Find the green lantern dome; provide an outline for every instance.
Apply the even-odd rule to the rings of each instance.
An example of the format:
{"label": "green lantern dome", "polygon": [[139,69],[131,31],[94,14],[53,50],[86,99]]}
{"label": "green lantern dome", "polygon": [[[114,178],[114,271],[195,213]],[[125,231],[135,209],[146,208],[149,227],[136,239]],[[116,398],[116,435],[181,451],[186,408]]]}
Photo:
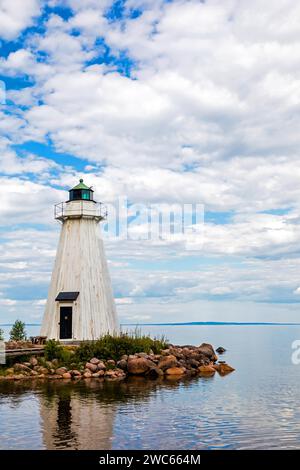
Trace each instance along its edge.
{"label": "green lantern dome", "polygon": [[93,192],[94,192],[91,188],[84,184],[83,179],[80,179],[78,184],[76,186],[69,190],[69,201],[78,200],[88,200],[93,201]]}

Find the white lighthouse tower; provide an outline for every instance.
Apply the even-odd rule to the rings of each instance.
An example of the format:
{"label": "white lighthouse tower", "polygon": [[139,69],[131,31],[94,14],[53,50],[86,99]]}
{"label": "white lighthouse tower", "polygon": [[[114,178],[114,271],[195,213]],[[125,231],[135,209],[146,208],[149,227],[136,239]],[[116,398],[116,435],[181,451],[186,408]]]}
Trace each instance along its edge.
{"label": "white lighthouse tower", "polygon": [[98,223],[105,218],[102,204],[94,201],[93,190],[84,184],[82,178],[79,184],[69,191],[69,201],[55,205],[55,218],[62,223],[60,238],[45,311],[42,325],[41,334],[49,339],[64,340],[94,340],[107,333],[112,334],[118,332],[118,322],[108,269]]}

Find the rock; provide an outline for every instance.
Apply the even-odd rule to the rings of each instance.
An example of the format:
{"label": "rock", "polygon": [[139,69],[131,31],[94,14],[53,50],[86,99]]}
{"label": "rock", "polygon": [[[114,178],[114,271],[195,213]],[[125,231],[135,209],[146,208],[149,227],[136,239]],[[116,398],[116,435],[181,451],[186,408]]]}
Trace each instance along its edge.
{"label": "rock", "polygon": [[169,368],[165,371],[166,375],[181,375],[185,373],[185,368],[181,367],[173,367]]}
{"label": "rock", "polygon": [[172,355],[169,355],[165,356],[160,360],[157,367],[163,370],[174,367],[176,367],[178,363],[176,357]]}
{"label": "rock", "polygon": [[138,353],[134,354],[138,357],[141,357],[148,358],[148,354],[143,352]]}
{"label": "rock", "polygon": [[121,369],[125,371],[126,369],[127,371],[127,360],[123,359],[122,359],[117,362],[117,366]]}
{"label": "rock", "polygon": [[83,377],[86,378],[91,378],[92,376],[92,372],[90,370],[86,370],[88,371],[84,372]]}
{"label": "rock", "polygon": [[29,363],[33,366],[37,366],[38,365],[38,361],[35,357],[31,357],[29,362],[31,362]]}
{"label": "rock", "polygon": [[164,374],[162,370],[157,367],[153,367],[148,370],[147,375],[150,379],[156,379],[163,376]]}
{"label": "rock", "polygon": [[89,362],[85,364],[85,368],[89,370],[93,373],[95,373],[96,372],[98,368],[96,364],[93,364]]}
{"label": "rock", "polygon": [[98,371],[102,370],[106,370],[106,368],[105,364],[101,361],[97,364],[97,369]]}
{"label": "rock", "polygon": [[114,370],[110,369],[105,372],[105,378],[111,379],[118,378],[121,376],[125,375],[123,371]]}
{"label": "rock", "polygon": [[32,369],[30,375],[33,376],[37,376],[38,374],[38,372],[33,370]]}
{"label": "rock", "polygon": [[143,374],[149,370],[149,364],[147,359],[143,358],[139,358],[135,357],[135,358],[128,360],[127,367],[129,374],[138,375],[139,375]]}
{"label": "rock", "polygon": [[14,365],[14,371],[17,372],[29,372],[29,373],[31,372],[31,368],[25,365],[26,364],[17,363],[15,364]]}
{"label": "rock", "polygon": [[92,358],[89,362],[89,363],[97,365],[100,361],[100,360],[94,357],[95,358]]}
{"label": "rock", "polygon": [[190,367],[194,368],[198,368],[200,364],[198,360],[191,358],[190,357],[187,361],[187,363]]}
{"label": "rock", "polygon": [[63,379],[71,379],[72,377],[71,373],[67,372],[66,372],[62,375]]}
{"label": "rock", "polygon": [[77,370],[74,370],[70,371],[70,372],[73,377],[77,377],[81,376],[81,372]]}
{"label": "rock", "polygon": [[47,377],[51,380],[58,379],[63,379],[63,376],[62,375],[52,374],[54,375],[50,375]]}
{"label": "rock", "polygon": [[95,378],[103,377],[105,373],[102,369],[101,371],[99,371],[95,373],[92,374],[92,377]]}
{"label": "rock", "polygon": [[184,355],[186,357],[190,357],[193,353],[194,352],[190,349],[185,347],[186,348],[182,348],[181,351],[183,356]]}
{"label": "rock", "polygon": [[56,366],[60,363],[59,362],[58,359],[53,359],[52,362],[53,365]]}
{"label": "rock", "polygon": [[198,368],[198,371],[203,374],[214,374],[215,372],[215,367],[214,369],[213,365],[203,365]]}
{"label": "rock", "polygon": [[14,376],[14,380],[20,380],[24,378],[24,375],[22,374],[15,374]]}
{"label": "rock", "polygon": [[115,366],[116,364],[116,362],[112,359],[108,360],[106,362],[108,366]]}
{"label": "rock", "polygon": [[164,349],[166,350],[162,350],[161,353],[162,356],[166,356],[170,355],[170,349]]}
{"label": "rock", "polygon": [[24,362],[23,364],[28,367],[32,367],[31,366],[30,362]]}
{"label": "rock", "polygon": [[14,373],[14,369],[13,368],[9,368],[6,370],[6,374],[9,375],[13,375]]}
{"label": "rock", "polygon": [[152,360],[148,359],[148,364],[149,368],[152,368],[155,367],[153,368],[157,367],[157,363],[153,362]]}
{"label": "rock", "polygon": [[58,375],[63,376],[63,374],[67,372],[67,368],[63,367],[59,367],[61,368],[56,369],[55,374]]}
{"label": "rock", "polygon": [[226,352],[226,349],[222,347],[218,347],[216,350],[216,351],[218,354],[222,354]]}
{"label": "rock", "polygon": [[171,355],[172,355],[176,357],[176,359],[180,360],[184,360],[187,359],[187,355],[182,352],[182,350],[175,350],[173,349],[170,351]]}
{"label": "rock", "polygon": [[122,355],[120,359],[122,360],[126,360],[127,362],[128,358],[128,355]]}
{"label": "rock", "polygon": [[157,361],[157,362],[161,359],[161,355],[159,354],[154,354],[152,359],[153,361]]}
{"label": "rock", "polygon": [[207,357],[212,361],[214,362],[218,359],[213,348],[211,344],[206,343],[202,343],[197,349],[197,351]]}
{"label": "rock", "polygon": [[116,376],[119,378],[124,378],[126,377],[126,373],[125,375],[124,371],[120,370],[116,370],[118,371],[115,371]]}
{"label": "rock", "polygon": [[48,373],[48,369],[42,366],[36,366],[32,369],[39,373]]}
{"label": "rock", "polygon": [[218,369],[217,369],[220,375],[225,375],[231,372],[235,371],[235,369],[226,363],[221,363],[217,365],[218,367]]}

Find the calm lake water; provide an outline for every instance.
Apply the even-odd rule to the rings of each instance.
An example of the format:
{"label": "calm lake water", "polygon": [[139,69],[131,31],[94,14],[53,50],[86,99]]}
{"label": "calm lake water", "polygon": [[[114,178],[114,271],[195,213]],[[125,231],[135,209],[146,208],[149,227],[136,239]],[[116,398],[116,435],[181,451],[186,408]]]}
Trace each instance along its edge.
{"label": "calm lake water", "polygon": [[300,366],[293,365],[291,360],[293,340],[300,339],[300,326],[144,326],[142,330],[152,335],[165,334],[171,342],[179,344],[198,344],[210,341],[215,347],[223,346],[228,350],[223,358],[237,370],[222,378],[217,373],[211,378],[198,378],[190,380],[171,380],[161,383],[140,378],[121,382],[82,381],[76,384],[38,382],[27,385],[21,382],[0,384],[0,449],[291,449],[300,448]]}

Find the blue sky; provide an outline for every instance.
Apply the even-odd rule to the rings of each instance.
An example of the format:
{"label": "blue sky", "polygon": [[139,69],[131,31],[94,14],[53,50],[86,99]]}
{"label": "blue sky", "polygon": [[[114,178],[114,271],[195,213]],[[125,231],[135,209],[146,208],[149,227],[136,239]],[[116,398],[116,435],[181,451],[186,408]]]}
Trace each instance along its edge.
{"label": "blue sky", "polygon": [[95,188],[97,199],[110,205],[123,195],[134,205],[199,203],[204,205],[204,238],[197,250],[187,250],[184,239],[159,242],[155,240],[123,240],[105,237],[105,245],[120,318],[122,322],[193,321],[299,321],[300,282],[299,225],[300,176],[299,155],[299,32],[300,6],[288,0],[270,2],[175,0],[127,0],[115,2],[111,0],[0,0],[0,79],[6,91],[5,101],[0,106],[0,175],[2,191],[0,213],[0,322],[6,323],[19,317],[29,322],[39,322],[42,316],[60,228],[53,218],[53,204],[65,200],[67,190],[81,177]]}

